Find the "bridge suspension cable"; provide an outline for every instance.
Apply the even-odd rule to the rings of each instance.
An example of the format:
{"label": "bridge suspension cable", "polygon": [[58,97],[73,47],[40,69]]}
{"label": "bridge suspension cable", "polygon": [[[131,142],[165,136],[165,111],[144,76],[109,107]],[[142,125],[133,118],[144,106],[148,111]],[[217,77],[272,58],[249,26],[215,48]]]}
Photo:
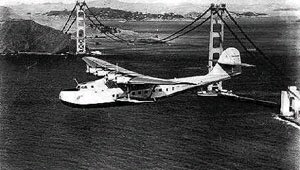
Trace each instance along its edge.
{"label": "bridge suspension cable", "polygon": [[77,18],[77,17],[76,15],[74,19],[68,28],[67,31],[64,32],[66,33],[70,30],[72,26],[75,22]]}
{"label": "bridge suspension cable", "polygon": [[[256,45],[243,30],[240,26],[232,16],[226,8],[225,10],[227,14],[233,22],[244,36],[251,44],[263,57],[266,60],[282,75],[280,76],[284,76],[284,75],[281,69],[269,59],[261,49],[257,46]],[[287,78],[290,80],[290,78],[286,77]]]}
{"label": "bridge suspension cable", "polygon": [[[90,13],[96,20],[99,24],[99,25],[103,27],[107,27],[111,28],[111,27],[104,25],[91,10],[87,5],[85,2],[84,4],[87,8]],[[109,34],[116,38],[120,40],[120,41],[127,42],[127,43],[131,41],[127,40],[126,40],[118,36],[111,32],[108,32]],[[94,25],[95,26],[101,31],[101,30],[98,25],[93,22],[92,19],[89,18],[89,19]],[[110,36],[109,36],[111,39],[115,40],[117,39],[115,39]],[[107,32],[104,34],[108,36]]]}
{"label": "bridge suspension cable", "polygon": [[[202,16],[197,17],[193,22],[187,25],[170,35],[164,38],[159,40],[159,41],[164,42],[168,42],[178,38],[184,35],[189,33],[190,32],[203,25],[209,18],[207,18],[201,23],[189,30],[174,37],[173,36],[183,31],[187,28],[189,27],[205,16],[211,9],[211,7],[205,11],[205,12],[200,15]],[[107,26],[103,24],[92,11],[85,2],[84,4],[87,8],[89,12],[96,20],[100,25],[100,26]],[[125,42],[130,43],[130,41],[122,38],[118,36],[113,33],[109,32],[109,34],[118,39],[121,41]],[[98,25],[91,21],[91,19],[89,19],[95,26],[99,29]],[[106,35],[108,35],[107,33]],[[174,38],[171,38],[172,37]]]}
{"label": "bridge suspension cable", "polygon": [[107,37],[117,42],[120,42],[120,40],[116,39],[109,34],[108,33],[104,33]]}
{"label": "bridge suspension cable", "polygon": [[166,40],[177,34],[181,32],[187,28],[192,25],[199,20],[208,13],[211,9],[211,8],[212,7],[208,8],[205,12],[200,15],[202,16],[197,17],[194,21],[180,29],[172,34],[160,40],[162,41]]}
{"label": "bridge suspension cable", "polygon": [[86,3],[84,1],[84,4],[87,8],[90,13],[97,21],[100,25],[101,26],[106,26],[102,23],[101,22],[97,17],[90,9]]}
{"label": "bridge suspension cable", "polygon": [[241,40],[237,35],[231,28],[223,18],[224,17],[220,17],[222,16],[218,13],[219,18],[220,18],[226,27],[234,37],[240,44],[246,52],[252,56],[253,58],[254,56],[247,48]]}
{"label": "bridge suspension cable", "polygon": [[[251,44],[260,54],[268,63],[272,65],[274,69],[278,72],[281,78],[290,81],[292,81],[289,77],[285,76],[285,75],[281,69],[269,59],[261,49],[257,46],[256,45],[250,38],[243,30],[241,27],[231,15],[227,9],[225,9],[226,12],[229,17],[234,23],[238,28],[239,30],[244,36]],[[226,22],[221,16],[222,15],[218,14],[219,17],[227,28],[232,34],[235,38],[241,45],[247,53],[248,53],[253,57],[255,57],[246,47],[242,42],[240,39],[234,32]],[[287,87],[287,91],[288,91],[295,96],[300,100],[300,98],[292,91],[288,88]],[[280,88],[282,87],[277,85],[279,84],[277,84],[274,85]],[[282,80],[280,83],[283,85],[284,85]]]}
{"label": "bridge suspension cable", "polygon": [[[115,41],[123,41],[128,42],[127,40],[120,38],[122,37],[117,36],[114,34],[110,32],[106,31],[103,33],[108,37]],[[108,26],[107,26],[101,23],[97,18],[96,18],[97,17],[92,14],[94,18],[98,21],[99,24],[97,24],[89,17],[91,16],[86,15],[87,17],[90,21],[98,30],[102,32],[102,30],[99,26],[100,23],[100,26],[105,27],[110,27]],[[116,37],[118,39],[115,39]],[[115,38],[113,38],[114,36]]]}
{"label": "bridge suspension cable", "polygon": [[71,18],[74,11],[75,11],[77,4],[78,6],[78,1],[72,10],[68,18],[68,19],[65,24],[61,31],[63,32]]}
{"label": "bridge suspension cable", "polygon": [[[189,33],[190,32],[201,26],[211,18],[209,17],[208,17],[199,24],[195,26],[189,30],[187,30],[187,31],[180,34],[170,39],[163,41],[164,42],[168,42],[178,38]],[[214,16],[217,12],[218,14],[218,10],[214,12],[213,14]]]}

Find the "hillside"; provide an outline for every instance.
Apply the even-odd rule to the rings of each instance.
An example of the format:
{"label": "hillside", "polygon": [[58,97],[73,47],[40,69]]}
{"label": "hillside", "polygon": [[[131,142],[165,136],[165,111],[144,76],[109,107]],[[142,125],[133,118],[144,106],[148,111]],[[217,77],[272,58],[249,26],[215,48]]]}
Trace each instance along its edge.
{"label": "hillside", "polygon": [[247,11],[249,12],[241,12],[243,13],[234,12],[230,11],[230,12],[233,16],[240,17],[258,17],[265,16],[269,15],[265,13],[259,13],[253,12]]}
{"label": "hillside", "polygon": [[0,21],[5,21],[15,19],[21,19],[21,17],[15,13],[12,9],[8,7],[0,6]]}
{"label": "hillside", "polygon": [[9,53],[22,51],[23,52],[41,52],[56,53],[61,51],[67,48],[68,49],[69,44],[70,36],[64,34],[59,31],[49,27],[38,24],[36,22],[29,20],[11,20],[5,21],[0,23],[0,53]]}

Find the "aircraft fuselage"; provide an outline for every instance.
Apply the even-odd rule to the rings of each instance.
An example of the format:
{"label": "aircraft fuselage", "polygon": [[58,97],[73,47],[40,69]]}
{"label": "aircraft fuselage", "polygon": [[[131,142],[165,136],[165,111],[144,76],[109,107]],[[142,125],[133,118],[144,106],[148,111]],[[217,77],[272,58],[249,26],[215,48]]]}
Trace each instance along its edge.
{"label": "aircraft fuselage", "polygon": [[65,103],[82,106],[93,105],[98,105],[112,103],[122,101],[139,101],[139,103],[153,101],[157,100],[156,99],[172,95],[179,92],[195,87],[195,85],[186,84],[166,85],[118,85],[108,81],[104,78],[98,80],[80,84],[74,89],[65,90],[61,91],[59,95],[59,99]]}

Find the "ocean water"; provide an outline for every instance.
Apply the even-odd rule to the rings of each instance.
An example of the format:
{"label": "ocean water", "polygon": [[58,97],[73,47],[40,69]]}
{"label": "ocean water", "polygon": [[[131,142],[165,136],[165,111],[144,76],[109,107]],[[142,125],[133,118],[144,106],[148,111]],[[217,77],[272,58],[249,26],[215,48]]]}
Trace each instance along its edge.
{"label": "ocean water", "polygon": [[[74,77],[80,82],[97,79],[85,73],[85,64],[79,57],[65,56],[17,56],[13,57],[1,57],[0,63],[0,169],[217,169],[288,169],[295,170],[300,169],[300,137],[299,128],[277,118],[279,107],[269,107],[256,104],[220,98],[202,98],[196,96],[196,89],[170,98],[159,100],[155,103],[105,108],[81,109],[68,107],[59,102],[58,95],[62,89],[73,87],[77,84],[73,81]],[[300,23],[273,18],[271,19],[262,18],[256,19],[238,20],[252,39],[293,82],[283,79],[275,69],[256,53],[255,58],[247,55],[229,33],[225,33],[225,47],[233,46],[238,48],[242,54],[242,61],[256,65],[256,68],[245,68],[242,75],[231,80],[224,82],[224,88],[230,89],[239,94],[279,102],[280,98],[280,91],[286,85],[299,81],[299,37]],[[207,73],[208,39],[208,25],[201,29],[174,41],[169,44],[137,45],[124,45],[116,43],[113,48],[102,49],[104,54],[101,58],[112,63],[143,74],[165,78],[182,77],[203,74]],[[146,33],[156,33],[163,37],[182,27],[186,22],[130,22],[126,23],[111,23],[124,28]]]}

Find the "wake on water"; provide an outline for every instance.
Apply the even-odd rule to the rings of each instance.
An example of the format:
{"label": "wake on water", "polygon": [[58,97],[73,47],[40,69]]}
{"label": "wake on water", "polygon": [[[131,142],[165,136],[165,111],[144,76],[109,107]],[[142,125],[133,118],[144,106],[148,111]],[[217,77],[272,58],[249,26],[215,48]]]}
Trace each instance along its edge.
{"label": "wake on water", "polygon": [[292,126],[300,130],[300,126],[295,123],[291,122],[292,121],[285,120],[276,115],[275,117],[274,115],[274,119],[281,121],[287,124],[288,125]]}

